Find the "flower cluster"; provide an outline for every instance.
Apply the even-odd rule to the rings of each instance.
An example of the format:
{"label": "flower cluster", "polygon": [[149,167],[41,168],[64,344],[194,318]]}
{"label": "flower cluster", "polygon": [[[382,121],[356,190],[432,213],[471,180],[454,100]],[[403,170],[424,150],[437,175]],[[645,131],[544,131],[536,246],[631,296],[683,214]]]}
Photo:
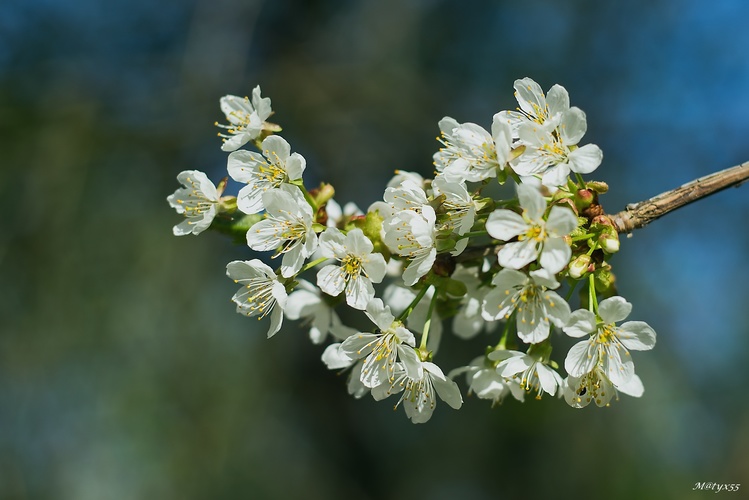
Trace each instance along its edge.
{"label": "flower cluster", "polygon": [[[619,393],[640,397],[644,390],[629,351],[653,349],[656,333],[643,321],[624,321],[633,306],[616,293],[609,257],[619,250],[618,234],[597,200],[608,189],[604,183],[583,179],[602,163],[602,151],[594,144],[579,145],[587,129],[585,113],[570,104],[566,89],[556,84],[546,94],[530,77],[515,81],[518,110],[495,113],[490,129],[444,117],[439,123],[441,148],[434,155],[435,177],[429,180],[414,172],[398,171],[386,187],[382,199],[363,211],[351,203],[341,208],[329,183],[308,190],[303,178],[307,162],[278,134],[280,127],[266,121],[272,114],[271,103],[256,86],[250,99],[226,95],[219,103],[229,125],[221,125],[228,177],[241,184],[237,197],[221,196],[228,179],[215,186],[202,171],[184,171],[177,176],[182,186],[167,201],[186,219],[174,227],[174,235],[199,234],[209,227],[236,237],[253,250],[281,260],[275,270],[266,259],[238,260],[227,264],[227,275],[242,287],[232,297],[238,313],[270,319],[268,338],[280,331],[284,316],[305,325],[314,344],[326,344],[321,360],[332,370],[348,371],[348,392],[359,399],[368,393],[377,401],[393,396],[414,424],[429,421],[439,400],[458,410],[463,401],[456,377],[465,374],[469,393],[499,404],[509,395],[522,403],[526,394],[560,396],[572,407],[608,406]],[[456,367],[447,374],[435,361],[443,339],[441,322],[450,318],[454,336],[464,340],[497,335],[491,346],[465,366]],[[563,363],[566,379],[551,354],[554,329],[580,341],[569,349]],[[356,328],[343,324],[337,311],[346,305],[368,319]],[[491,194],[499,183],[514,185],[512,198],[502,200]],[[580,283],[580,308],[573,311],[569,301]]]}

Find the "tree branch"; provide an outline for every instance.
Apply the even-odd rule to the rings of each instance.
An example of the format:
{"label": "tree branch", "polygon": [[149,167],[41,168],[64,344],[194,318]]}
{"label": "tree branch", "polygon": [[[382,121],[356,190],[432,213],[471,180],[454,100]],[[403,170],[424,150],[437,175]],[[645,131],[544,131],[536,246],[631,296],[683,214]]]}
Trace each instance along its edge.
{"label": "tree branch", "polygon": [[[629,233],[636,229],[640,228],[670,212],[693,202],[730,187],[737,187],[749,179],[749,161],[745,163],[696,179],[679,187],[638,203],[629,204],[625,210],[610,216],[616,230],[620,233]],[[484,245],[466,248],[464,252],[454,258],[457,263],[466,262],[477,258],[493,256],[499,251],[502,245]]]}
{"label": "tree branch", "polygon": [[618,233],[628,233],[640,228],[670,212],[688,204],[706,197],[729,187],[737,187],[749,178],[749,162],[744,163],[697,179],[672,190],[660,194],[647,200],[628,205],[626,209],[610,217]]}

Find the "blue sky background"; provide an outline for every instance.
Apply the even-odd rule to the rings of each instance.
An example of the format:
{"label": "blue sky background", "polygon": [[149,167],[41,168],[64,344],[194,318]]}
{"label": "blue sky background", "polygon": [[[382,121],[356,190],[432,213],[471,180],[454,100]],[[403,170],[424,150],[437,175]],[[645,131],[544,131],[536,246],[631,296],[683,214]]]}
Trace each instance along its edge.
{"label": "blue sky background", "polygon": [[[749,186],[731,189],[676,212],[622,240],[622,251],[611,260],[620,292],[634,304],[632,318],[646,321],[659,332],[656,350],[633,356],[646,390],[642,399],[623,398],[611,408],[575,411],[550,398],[493,408],[471,397],[459,413],[441,406],[427,426],[414,426],[387,404],[347,398],[340,378],[326,371],[302,329],[290,322],[272,341],[264,340],[266,325],[237,316],[229,303],[234,286],[224,275],[225,262],[252,256],[214,234],[176,239],[170,233],[178,219],[165,202],[181,169],[202,169],[216,180],[226,174],[213,121],[221,120],[217,99],[224,94],[248,94],[257,83],[270,98],[286,139],[308,160],[308,186],[325,179],[336,186],[338,199],[366,206],[378,199],[395,168],[430,173],[438,120],[446,115],[488,126],[495,111],[515,108],[512,81],[530,75],[546,89],[559,82],[588,117],[586,140],[602,147],[605,161],[593,177],[611,184],[601,201],[609,213],[703,175],[749,160],[749,4],[740,0],[593,2],[304,1],[176,1],[8,0],[0,5],[0,207],[5,215],[0,244],[0,494],[9,498],[408,498],[514,498],[523,497],[690,498],[695,482],[749,483],[749,414],[744,386],[749,382],[748,249]],[[445,369],[470,360],[491,338],[470,343],[450,342]]]}

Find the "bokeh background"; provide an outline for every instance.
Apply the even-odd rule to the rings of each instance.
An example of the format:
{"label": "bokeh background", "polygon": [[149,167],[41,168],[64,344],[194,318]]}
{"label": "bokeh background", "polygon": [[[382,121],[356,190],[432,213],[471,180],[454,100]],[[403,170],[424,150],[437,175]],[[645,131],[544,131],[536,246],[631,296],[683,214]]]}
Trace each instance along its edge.
{"label": "bokeh background", "polygon": [[[749,329],[748,302],[749,186],[727,191],[676,212],[623,240],[621,253],[613,259],[620,292],[635,304],[632,318],[647,321],[659,334],[655,351],[634,355],[646,392],[640,400],[625,397],[608,409],[573,410],[554,398],[492,408],[471,397],[458,413],[441,404],[430,423],[416,427],[387,403],[349,398],[342,378],[326,370],[303,329],[289,321],[273,340],[265,340],[267,325],[236,315],[229,300],[236,286],[224,276],[227,261],[251,257],[251,252],[212,233],[175,239],[170,229],[179,219],[164,199],[177,188],[175,174],[184,169],[204,169],[215,181],[225,175],[226,158],[212,123],[222,119],[217,100],[226,93],[246,95],[259,83],[294,150],[306,156],[308,186],[327,179],[337,187],[337,200],[366,206],[379,198],[394,168],[430,174],[438,120],[445,115],[488,126],[495,111],[514,108],[512,81],[528,75],[547,88],[562,83],[589,118],[587,141],[601,145],[605,158],[595,177],[612,185],[603,205],[611,212],[700,176],[749,160],[749,3],[739,0],[526,1],[520,2],[262,0],[4,0],[0,5],[0,464],[0,498],[101,499],[304,498],[308,499],[701,498],[713,492],[692,492],[695,482],[742,483],[740,493],[722,493],[735,499],[749,492]],[[468,361],[493,339],[486,337],[465,344],[449,338],[439,363],[447,370]]]}

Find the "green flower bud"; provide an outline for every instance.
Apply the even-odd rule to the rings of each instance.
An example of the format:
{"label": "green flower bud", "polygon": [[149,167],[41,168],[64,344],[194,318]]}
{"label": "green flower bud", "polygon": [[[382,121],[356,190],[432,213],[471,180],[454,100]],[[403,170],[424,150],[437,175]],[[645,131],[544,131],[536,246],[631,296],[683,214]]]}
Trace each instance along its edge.
{"label": "green flower bud", "polygon": [[605,232],[600,236],[599,241],[599,245],[603,250],[606,254],[612,254],[618,252],[620,247],[620,243],[618,235],[615,230],[612,232]]}
{"label": "green flower bud", "polygon": [[575,279],[579,279],[588,271],[591,261],[591,257],[586,254],[582,254],[577,257],[571,261],[569,265],[568,272],[569,276]]}

